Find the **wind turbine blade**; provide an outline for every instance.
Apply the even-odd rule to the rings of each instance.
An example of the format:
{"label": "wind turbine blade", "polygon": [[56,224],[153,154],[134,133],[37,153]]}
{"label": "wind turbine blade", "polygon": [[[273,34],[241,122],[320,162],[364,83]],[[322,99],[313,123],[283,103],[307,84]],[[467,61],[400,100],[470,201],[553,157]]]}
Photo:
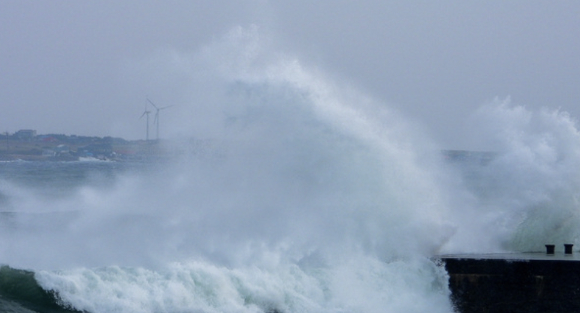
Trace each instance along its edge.
{"label": "wind turbine blade", "polygon": [[171,107],[175,106],[174,105],[170,105],[168,106],[164,106],[166,107],[159,108],[159,110],[165,109]]}
{"label": "wind turbine blade", "polygon": [[157,106],[148,98],[146,98],[148,102],[152,105],[158,110],[159,110]]}

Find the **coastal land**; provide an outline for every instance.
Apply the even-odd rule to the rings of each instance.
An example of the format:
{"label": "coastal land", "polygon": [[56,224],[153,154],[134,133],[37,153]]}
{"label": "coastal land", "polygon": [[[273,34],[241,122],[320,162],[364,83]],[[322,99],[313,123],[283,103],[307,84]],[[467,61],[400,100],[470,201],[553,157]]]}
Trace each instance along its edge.
{"label": "coastal land", "polygon": [[[117,161],[164,160],[181,155],[188,155],[202,157],[223,157],[222,153],[212,140],[191,138],[179,141],[157,140],[126,140],[122,138],[114,137],[79,136],[75,135],[53,134],[47,134],[37,135],[35,130],[21,130],[13,134],[5,133],[0,135],[0,161],[13,161],[17,160],[30,161],[76,161],[84,159],[93,159]],[[496,153],[490,152],[459,150],[442,150],[441,152],[445,160],[455,163],[473,163],[485,165],[495,157]]]}
{"label": "coastal land", "polygon": [[35,130],[21,130],[13,134],[5,133],[0,135],[0,161],[24,160],[27,161],[76,161],[85,158],[93,158],[103,160],[112,160],[117,161],[137,159],[148,157],[156,154],[159,150],[159,142],[155,140],[126,140],[121,138],[107,137],[82,136],[58,134],[47,134],[37,135]]}

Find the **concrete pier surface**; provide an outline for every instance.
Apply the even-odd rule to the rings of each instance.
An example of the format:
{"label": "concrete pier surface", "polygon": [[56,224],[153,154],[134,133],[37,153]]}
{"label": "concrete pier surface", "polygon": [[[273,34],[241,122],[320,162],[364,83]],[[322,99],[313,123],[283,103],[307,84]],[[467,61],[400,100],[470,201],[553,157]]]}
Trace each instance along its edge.
{"label": "concrete pier surface", "polygon": [[548,312],[552,313],[565,312],[580,312],[580,253],[567,254],[562,252],[556,252],[551,254],[543,253],[512,253],[490,254],[465,254],[443,255],[433,258],[442,261],[449,275],[449,285],[452,295],[452,300],[457,312],[463,313],[504,312],[532,312]]}

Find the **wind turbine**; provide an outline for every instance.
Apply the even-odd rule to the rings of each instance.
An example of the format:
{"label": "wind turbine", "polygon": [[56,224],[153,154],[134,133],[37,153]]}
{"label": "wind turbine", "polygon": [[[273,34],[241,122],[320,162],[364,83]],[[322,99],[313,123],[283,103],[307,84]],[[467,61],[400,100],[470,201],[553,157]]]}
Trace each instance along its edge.
{"label": "wind turbine", "polygon": [[147,105],[145,109],[145,110],[141,116],[140,119],[144,117],[146,114],[146,140],[148,143],[149,139],[149,114],[152,112],[147,110]]}
{"label": "wind turbine", "polygon": [[148,101],[156,110],[154,121],[154,124],[156,124],[156,135],[158,141],[159,139],[159,112],[164,109],[171,107],[172,105],[167,106],[158,108],[151,100],[147,98]]}

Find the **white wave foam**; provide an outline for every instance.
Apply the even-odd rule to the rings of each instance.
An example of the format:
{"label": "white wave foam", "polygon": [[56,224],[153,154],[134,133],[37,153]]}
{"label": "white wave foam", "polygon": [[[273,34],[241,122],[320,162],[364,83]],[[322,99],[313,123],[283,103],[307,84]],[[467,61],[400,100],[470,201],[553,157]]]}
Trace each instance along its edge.
{"label": "white wave foam", "polygon": [[[447,312],[449,308],[445,283],[446,276],[443,270],[427,260],[420,261],[383,263],[371,258],[358,258],[331,267],[303,268],[290,264],[265,269],[256,267],[231,269],[202,262],[174,263],[162,270],[155,271],[139,268],[107,267],[93,270],[85,268],[58,272],[38,271],[35,276],[43,288],[57,291],[63,301],[78,309],[96,313],[115,312],[138,312],[142,313],[185,312],[402,312]],[[433,302],[440,308],[433,307]]]}

